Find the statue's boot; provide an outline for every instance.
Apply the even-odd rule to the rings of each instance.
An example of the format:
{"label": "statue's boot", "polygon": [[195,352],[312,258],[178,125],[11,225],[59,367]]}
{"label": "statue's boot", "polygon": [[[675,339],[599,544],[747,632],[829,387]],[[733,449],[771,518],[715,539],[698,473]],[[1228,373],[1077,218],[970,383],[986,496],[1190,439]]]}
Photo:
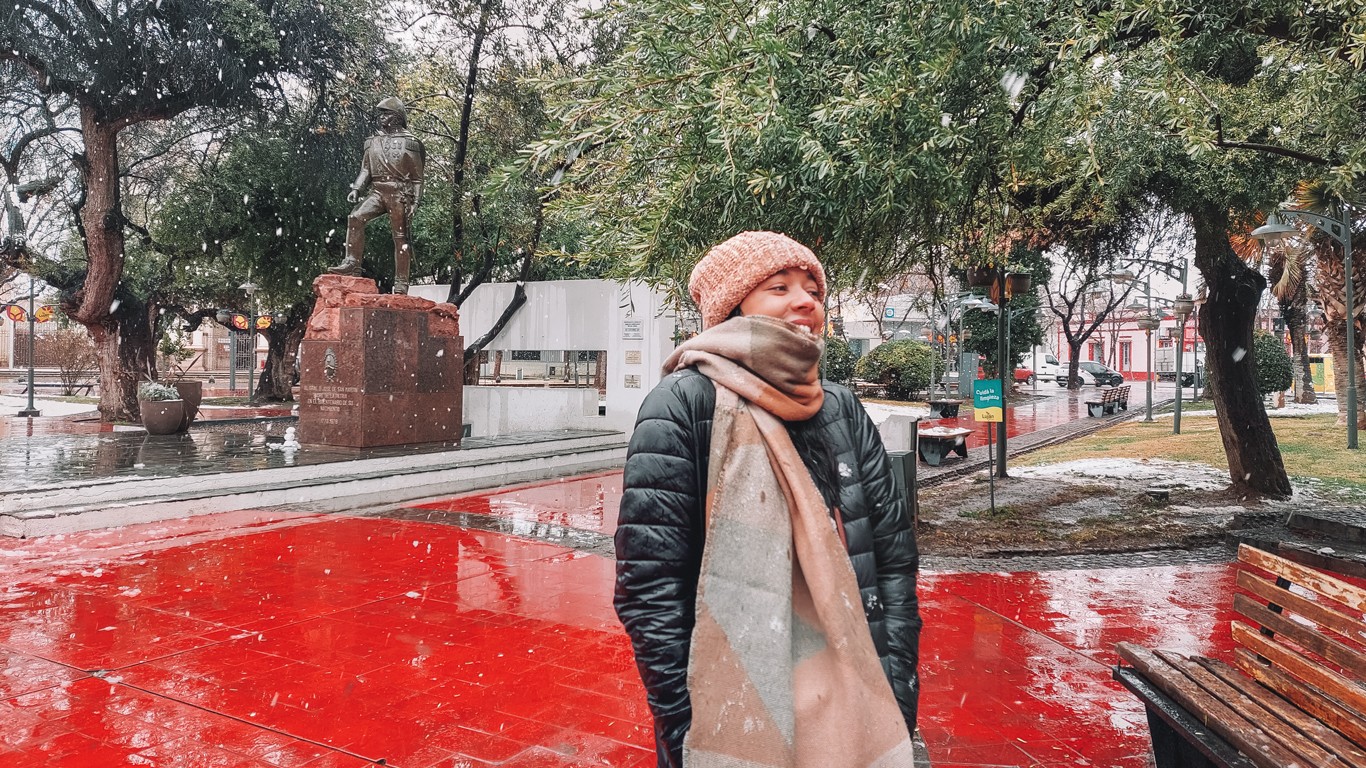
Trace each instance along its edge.
{"label": "statue's boot", "polygon": [[341,263],[335,266],[328,268],[327,272],[331,274],[353,276],[361,276],[362,266],[360,261],[348,254]]}
{"label": "statue's boot", "polygon": [[411,250],[406,242],[397,245],[395,260],[395,279],[391,294],[404,295],[408,294],[411,256]]}

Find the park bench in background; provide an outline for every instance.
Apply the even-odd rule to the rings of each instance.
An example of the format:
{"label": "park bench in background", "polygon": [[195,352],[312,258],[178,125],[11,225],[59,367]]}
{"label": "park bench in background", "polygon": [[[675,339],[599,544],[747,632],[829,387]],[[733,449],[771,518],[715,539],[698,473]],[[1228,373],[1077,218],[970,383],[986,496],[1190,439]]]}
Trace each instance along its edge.
{"label": "park bench in background", "polygon": [[945,456],[952,451],[965,459],[967,455],[966,437],[972,433],[972,429],[944,427],[921,427],[918,431],[918,452],[921,459],[931,466],[939,466]]}
{"label": "park bench in background", "polygon": [[1251,594],[1235,594],[1233,609],[1253,624],[1234,619],[1231,630],[1236,644],[1234,665],[1211,659],[1143,648],[1126,642],[1116,648],[1123,663],[1114,669],[1114,677],[1145,702],[1157,768],[1310,768],[1366,768],[1366,621],[1366,589],[1272,554],[1242,544],[1237,558],[1243,563],[1271,573],[1270,579],[1245,566],[1238,574],[1237,585]]}
{"label": "park bench in background", "polygon": [[[40,389],[57,389],[66,390],[69,386],[64,384],[55,382],[35,382],[33,386],[35,390]],[[86,395],[90,394],[94,385],[93,383],[72,384],[68,388],[74,393],[79,392],[83,390]],[[26,394],[30,391],[26,381],[18,394]]]}
{"label": "park bench in background", "polygon": [[956,418],[959,414],[960,406],[962,401],[954,399],[949,399],[935,400],[933,399],[928,401],[929,413],[927,418],[933,419],[944,418]]}
{"label": "park bench in background", "polygon": [[1121,411],[1127,411],[1130,391],[1130,385],[1124,385],[1116,388],[1119,390],[1116,396],[1118,408]]}
{"label": "park bench in background", "polygon": [[[1120,403],[1120,391],[1123,387],[1115,387],[1104,390],[1100,401],[1084,401],[1088,409],[1088,414],[1092,417],[1098,417],[1115,413]],[[1124,404],[1127,410],[1127,397]]]}

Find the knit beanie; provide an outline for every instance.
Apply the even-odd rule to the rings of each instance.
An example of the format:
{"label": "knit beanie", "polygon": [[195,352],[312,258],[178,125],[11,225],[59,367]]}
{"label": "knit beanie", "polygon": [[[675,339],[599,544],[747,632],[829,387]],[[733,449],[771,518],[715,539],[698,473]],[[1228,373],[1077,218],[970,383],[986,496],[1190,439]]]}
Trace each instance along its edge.
{"label": "knit beanie", "polygon": [[809,273],[823,294],[826,290],[826,280],[823,267],[812,251],[786,235],[763,231],[746,231],[738,234],[710,249],[694,268],[690,276],[689,293],[700,309],[704,330],[724,321],[749,293],[771,276],[784,269],[799,268]]}

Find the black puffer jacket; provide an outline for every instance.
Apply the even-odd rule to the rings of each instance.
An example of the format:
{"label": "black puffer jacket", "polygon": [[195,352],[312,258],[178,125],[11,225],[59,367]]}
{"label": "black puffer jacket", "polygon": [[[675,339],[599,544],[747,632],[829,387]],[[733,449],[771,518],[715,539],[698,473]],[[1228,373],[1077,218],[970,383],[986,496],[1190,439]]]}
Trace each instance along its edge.
{"label": "black puffer jacket", "polygon": [[[690,368],[667,376],[644,400],[628,450],[618,528],[615,539],[617,559],[616,610],[630,637],[655,721],[660,768],[681,766],[682,743],[691,721],[691,704],[685,683],[704,536],[704,507],[715,393],[713,382]],[[861,404],[848,389],[826,381],[824,403],[814,418],[788,427],[803,458],[829,502],[837,496],[847,542],[874,642],[909,728],[914,732],[919,684],[917,673],[920,622],[916,592],[918,551],[903,499],[895,493],[890,467],[878,435]]]}

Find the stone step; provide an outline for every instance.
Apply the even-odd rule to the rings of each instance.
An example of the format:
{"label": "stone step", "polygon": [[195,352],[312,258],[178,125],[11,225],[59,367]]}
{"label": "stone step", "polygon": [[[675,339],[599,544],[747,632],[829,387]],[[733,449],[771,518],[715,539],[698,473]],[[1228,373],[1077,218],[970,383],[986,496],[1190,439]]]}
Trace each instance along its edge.
{"label": "stone step", "polygon": [[228,511],[298,504],[343,509],[426,498],[617,468],[623,465],[628,439],[620,432],[605,432],[436,452],[367,458],[245,471],[148,478],[125,477],[96,479],[8,492],[0,495],[0,536],[34,537]]}
{"label": "stone step", "polygon": [[1293,529],[1315,534],[1346,543],[1357,545],[1366,545],[1366,511],[1303,510],[1290,513],[1286,525]]}
{"label": "stone step", "polygon": [[1348,542],[1300,530],[1293,530],[1277,524],[1258,527],[1226,531],[1225,538],[1232,544],[1245,543],[1263,550],[1275,553],[1309,566],[1352,577],[1366,578],[1366,545]]}

